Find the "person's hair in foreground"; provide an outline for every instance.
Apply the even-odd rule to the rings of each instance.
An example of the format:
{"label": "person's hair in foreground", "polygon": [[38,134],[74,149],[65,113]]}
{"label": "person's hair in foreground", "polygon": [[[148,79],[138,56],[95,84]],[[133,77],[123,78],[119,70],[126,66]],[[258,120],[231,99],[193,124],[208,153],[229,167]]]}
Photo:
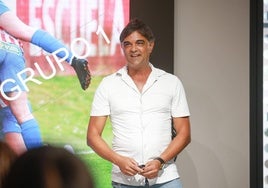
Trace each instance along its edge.
{"label": "person's hair in foreground", "polygon": [[93,180],[88,168],[81,159],[76,156],[68,151],[62,148],[51,146],[45,146],[33,149],[26,152],[17,159],[13,164],[8,175],[5,183],[3,188],[20,188],[24,187],[31,188],[93,188],[94,186]]}
{"label": "person's hair in foreground", "polygon": [[2,141],[0,141],[0,188],[3,186],[3,183],[6,178],[7,175],[9,171],[10,167],[17,157],[17,156],[14,151],[10,148],[8,144]]}

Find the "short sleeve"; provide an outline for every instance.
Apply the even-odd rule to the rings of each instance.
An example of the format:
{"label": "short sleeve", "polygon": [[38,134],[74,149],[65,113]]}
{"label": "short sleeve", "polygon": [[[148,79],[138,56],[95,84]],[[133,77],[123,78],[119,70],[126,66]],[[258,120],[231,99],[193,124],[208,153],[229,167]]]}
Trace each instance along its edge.
{"label": "short sleeve", "polygon": [[178,78],[176,87],[174,91],[174,96],[172,102],[172,116],[175,117],[183,117],[190,116],[189,108],[188,105],[185,92],[183,85],[179,79]]}
{"label": "short sleeve", "polygon": [[105,83],[105,79],[103,79],[97,89],[94,95],[94,96],[92,104],[91,111],[90,115],[93,116],[99,116],[110,115],[110,108],[108,98],[109,84],[108,86],[106,81]]}

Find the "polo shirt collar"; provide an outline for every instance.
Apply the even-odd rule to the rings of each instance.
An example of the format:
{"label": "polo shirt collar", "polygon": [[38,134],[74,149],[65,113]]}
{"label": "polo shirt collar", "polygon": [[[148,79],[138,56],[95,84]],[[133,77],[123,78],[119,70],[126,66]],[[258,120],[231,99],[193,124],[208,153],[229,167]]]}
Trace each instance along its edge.
{"label": "polo shirt collar", "polygon": [[[152,71],[153,72],[151,72],[149,77],[150,77],[154,80],[156,80],[164,74],[166,73],[165,71],[154,67],[150,62],[149,65],[151,67]],[[129,75],[127,73],[127,66],[125,66],[123,67],[116,72],[117,76],[121,76],[124,80],[125,77],[129,77]]]}
{"label": "polo shirt collar", "polygon": [[[166,73],[166,72],[160,69],[156,68],[150,63],[149,62],[150,68],[151,66],[152,71],[149,76],[145,85],[144,84],[143,92],[144,92],[154,84],[160,77]],[[132,87],[132,88],[136,89],[136,87],[133,81],[129,75],[128,76],[127,66],[124,66],[124,67],[117,71],[116,75],[119,76],[121,76],[122,80]]]}

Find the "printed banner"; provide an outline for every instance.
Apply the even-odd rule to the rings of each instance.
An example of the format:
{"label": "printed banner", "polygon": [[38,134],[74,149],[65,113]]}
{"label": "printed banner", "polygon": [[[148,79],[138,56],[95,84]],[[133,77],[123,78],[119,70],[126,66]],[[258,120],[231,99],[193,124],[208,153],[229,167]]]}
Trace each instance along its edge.
{"label": "printed banner", "polygon": [[[11,6],[11,9],[15,7],[17,15],[28,25],[46,30],[69,47],[73,53],[80,55],[86,55],[87,59],[89,63],[89,67],[93,75],[106,75],[111,73],[122,67],[125,63],[120,46],[119,37],[121,31],[129,20],[129,0],[18,0],[12,4],[9,0],[7,4]],[[44,72],[50,71],[45,58],[46,52],[35,46],[28,43],[24,43],[24,48],[27,65],[35,70],[34,63],[38,63]],[[57,74],[75,74],[71,67],[66,64],[64,72],[58,71]]]}

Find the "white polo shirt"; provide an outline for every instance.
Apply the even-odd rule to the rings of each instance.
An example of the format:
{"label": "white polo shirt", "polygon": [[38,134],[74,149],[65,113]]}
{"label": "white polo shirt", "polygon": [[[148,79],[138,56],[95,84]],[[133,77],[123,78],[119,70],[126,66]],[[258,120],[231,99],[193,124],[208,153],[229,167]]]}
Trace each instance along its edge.
{"label": "white polo shirt", "polygon": [[[128,74],[126,66],[115,73],[104,78],[96,91],[92,105],[91,116],[98,116],[109,115],[112,124],[113,136],[112,147],[114,151],[122,155],[134,158],[140,164],[144,164],[148,161],[159,156],[165,149],[171,141],[171,117],[184,117],[190,115],[184,89],[182,83],[177,77],[162,70],[155,68],[150,64],[152,71],[143,89],[142,93],[138,90],[135,84]],[[134,186],[144,185],[144,177],[139,175],[131,176],[127,176],[120,172],[119,167],[113,164],[112,173],[112,181],[129,185],[136,185]],[[176,166],[171,160],[162,171],[158,178],[149,180],[150,184],[167,182],[180,176],[179,175]]]}

